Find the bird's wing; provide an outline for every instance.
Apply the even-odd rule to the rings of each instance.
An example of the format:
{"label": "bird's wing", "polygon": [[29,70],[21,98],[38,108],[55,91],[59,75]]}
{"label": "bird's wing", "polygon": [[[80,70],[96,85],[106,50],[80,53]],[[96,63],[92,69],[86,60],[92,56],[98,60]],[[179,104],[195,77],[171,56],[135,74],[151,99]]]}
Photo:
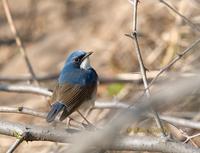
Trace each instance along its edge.
{"label": "bird's wing", "polygon": [[61,116],[60,120],[62,120],[72,113],[75,109],[81,105],[84,101],[91,99],[94,92],[96,92],[97,85],[95,84],[84,86],[77,85],[73,85],[65,83],[66,84],[58,84],[55,89],[53,93],[52,100],[53,103],[58,101],[62,103],[66,106],[64,109],[63,113]]}

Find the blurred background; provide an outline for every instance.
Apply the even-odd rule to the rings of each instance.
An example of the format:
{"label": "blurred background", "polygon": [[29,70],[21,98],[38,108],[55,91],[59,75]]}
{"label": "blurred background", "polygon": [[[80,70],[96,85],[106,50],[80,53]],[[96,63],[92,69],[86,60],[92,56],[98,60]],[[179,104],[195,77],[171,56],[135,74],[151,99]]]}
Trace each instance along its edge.
{"label": "blurred background", "polygon": [[[78,49],[95,52],[91,57],[91,62],[99,75],[105,77],[113,77],[122,73],[139,73],[139,68],[132,40],[124,35],[132,31],[132,7],[128,0],[108,0],[104,1],[90,0],[60,0],[56,1],[50,0],[44,0],[40,1],[32,0],[10,0],[9,3],[15,24],[26,49],[28,55],[37,76],[56,74],[61,70],[67,56],[69,52]],[[157,0],[140,0],[138,8],[138,25],[139,41],[145,65],[151,71],[158,70],[165,65],[170,62],[177,53],[182,51],[194,42],[199,36],[199,32],[189,26],[178,16]],[[3,6],[1,0],[0,5],[0,76],[30,76],[23,58],[20,53],[7,22]],[[22,106],[45,112],[49,111],[49,106],[43,97],[30,94],[21,94],[0,92],[0,105],[5,106]],[[117,83],[100,85],[98,92],[98,99],[105,100],[112,100],[116,98],[120,100],[129,100],[139,93],[144,86],[141,84],[130,84]],[[200,0],[168,0],[169,3],[185,16],[198,26],[200,26]],[[199,45],[171,68],[171,72],[191,73],[197,71],[200,65]],[[62,145],[49,142],[23,142],[15,152],[58,152],[62,150]],[[47,125],[46,121],[43,119],[26,115],[0,113],[0,118],[6,120],[16,122],[40,125]],[[10,145],[15,141],[15,138],[0,135],[0,152],[5,152]],[[174,110],[181,110],[198,112],[200,108],[198,102],[192,104],[187,101]],[[89,117],[93,122],[97,122],[108,114],[110,110],[95,110]],[[53,89],[56,80],[41,82],[42,87]]]}

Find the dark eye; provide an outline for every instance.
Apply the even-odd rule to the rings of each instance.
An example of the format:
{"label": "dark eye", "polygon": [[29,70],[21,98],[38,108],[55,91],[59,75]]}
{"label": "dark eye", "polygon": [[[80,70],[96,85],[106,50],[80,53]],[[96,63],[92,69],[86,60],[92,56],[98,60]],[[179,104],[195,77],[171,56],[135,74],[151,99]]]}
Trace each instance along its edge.
{"label": "dark eye", "polygon": [[74,61],[75,62],[77,63],[81,61],[80,60],[79,58],[75,58]]}

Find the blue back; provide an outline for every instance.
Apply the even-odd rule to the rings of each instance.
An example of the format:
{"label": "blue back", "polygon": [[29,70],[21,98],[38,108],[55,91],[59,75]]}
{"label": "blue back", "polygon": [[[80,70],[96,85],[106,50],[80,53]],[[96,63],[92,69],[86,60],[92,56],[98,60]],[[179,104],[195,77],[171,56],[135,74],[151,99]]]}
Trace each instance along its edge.
{"label": "blue back", "polygon": [[91,67],[89,69],[85,70],[80,68],[80,64],[78,64],[78,65],[73,62],[74,58],[79,57],[77,56],[82,56],[86,55],[86,52],[82,51],[79,50],[74,52],[69,55],[65,63],[64,67],[61,72],[59,77],[58,82],[60,84],[66,84],[64,83],[71,84],[77,84],[83,86],[88,85],[97,84],[98,76],[95,70]]}

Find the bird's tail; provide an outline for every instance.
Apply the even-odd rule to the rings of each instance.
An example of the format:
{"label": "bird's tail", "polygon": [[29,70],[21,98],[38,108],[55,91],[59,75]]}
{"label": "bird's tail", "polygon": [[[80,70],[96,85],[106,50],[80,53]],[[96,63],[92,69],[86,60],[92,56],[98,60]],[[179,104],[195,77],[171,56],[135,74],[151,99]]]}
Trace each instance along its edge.
{"label": "bird's tail", "polygon": [[59,113],[61,110],[62,112],[62,110],[65,106],[65,105],[59,102],[57,102],[53,104],[50,111],[49,112],[46,119],[48,123],[49,122],[52,122]]}

